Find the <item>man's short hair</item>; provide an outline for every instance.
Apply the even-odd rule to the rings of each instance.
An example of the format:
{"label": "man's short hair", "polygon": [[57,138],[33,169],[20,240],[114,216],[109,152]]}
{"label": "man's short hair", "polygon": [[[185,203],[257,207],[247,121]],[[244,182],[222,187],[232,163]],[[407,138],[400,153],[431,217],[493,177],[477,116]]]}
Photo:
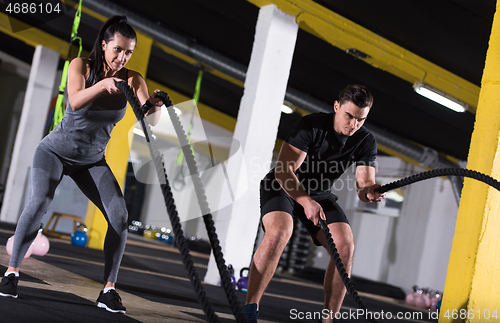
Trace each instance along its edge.
{"label": "man's short hair", "polygon": [[365,86],[356,84],[348,85],[347,87],[340,91],[338,100],[341,105],[349,101],[355,104],[357,107],[362,108],[371,107],[373,103],[373,98],[371,94]]}

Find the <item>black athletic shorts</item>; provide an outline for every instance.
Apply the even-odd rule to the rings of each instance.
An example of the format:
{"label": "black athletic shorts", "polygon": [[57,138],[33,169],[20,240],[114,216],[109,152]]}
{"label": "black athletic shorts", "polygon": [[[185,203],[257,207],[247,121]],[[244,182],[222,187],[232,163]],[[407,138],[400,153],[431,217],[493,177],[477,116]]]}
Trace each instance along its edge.
{"label": "black athletic shorts", "polygon": [[[268,173],[260,183],[260,193],[261,215],[261,220],[268,212],[279,211],[286,212],[299,219],[310,234],[312,239],[317,246],[321,245],[316,238],[317,233],[322,229],[319,226],[315,226],[313,222],[306,217],[303,207],[289,196],[281,187],[274,177],[274,173]],[[327,224],[341,222],[349,224],[348,220],[344,212],[337,202],[338,196],[328,192],[322,192],[318,194],[310,194],[311,197],[321,205],[325,214]]]}

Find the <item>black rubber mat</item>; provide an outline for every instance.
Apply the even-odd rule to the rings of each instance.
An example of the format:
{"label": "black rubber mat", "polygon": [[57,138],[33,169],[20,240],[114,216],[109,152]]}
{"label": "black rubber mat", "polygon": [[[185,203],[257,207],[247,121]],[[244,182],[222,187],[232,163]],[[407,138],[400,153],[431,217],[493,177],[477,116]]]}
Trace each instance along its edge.
{"label": "black rubber mat", "polygon": [[21,323],[28,322],[50,322],[54,323],[85,322],[113,322],[134,323],[139,321],[123,315],[111,313],[97,307],[94,303],[70,293],[52,291],[43,289],[28,288],[19,286],[18,290],[19,296],[17,299],[9,298],[2,298],[0,301],[1,322],[17,322]]}
{"label": "black rubber mat", "polygon": [[[167,250],[159,250],[157,246],[166,246],[159,242],[148,239],[129,233],[129,240],[136,243],[127,244],[117,283],[117,291],[121,290],[157,303],[201,309],[198,303],[180,256],[173,247]],[[5,322],[138,322],[125,316],[110,313],[98,308],[92,303],[73,294],[19,286],[19,299],[0,299],[0,311],[2,318],[10,318]],[[273,280],[269,285],[261,302],[260,319],[278,322],[318,322],[318,319],[307,319],[307,315],[319,315],[323,307],[323,290],[317,280],[323,274],[312,270],[308,275],[296,276],[276,274],[275,278],[284,278]],[[103,251],[73,246],[67,241],[51,240],[50,252],[43,257],[31,256],[39,260],[98,282],[103,282]],[[417,321],[438,322],[430,318],[427,311],[420,312],[406,308],[397,303],[389,303],[370,298],[363,298],[366,307],[377,315],[390,312],[395,316],[400,313]],[[216,311],[232,315],[225,293],[220,286],[204,285],[207,294]],[[344,306],[353,310],[343,310],[347,318],[341,322],[366,322],[366,320],[353,317],[355,305],[350,295],[346,295]],[[200,277],[204,277],[208,260],[207,255],[194,256],[193,259]],[[9,235],[5,230],[13,230],[13,225],[0,224],[0,247],[4,247]],[[236,291],[239,300],[243,305],[246,294],[240,291]],[[34,278],[22,274],[21,279],[43,283]],[[393,318],[389,320],[379,319],[378,322],[405,322]],[[222,322],[232,322],[236,321],[220,318]],[[207,317],[188,313],[202,319]],[[376,290],[376,284],[369,287]],[[300,285],[289,282],[298,281]],[[385,287],[380,283],[379,288]],[[312,273],[315,278],[309,277]]]}

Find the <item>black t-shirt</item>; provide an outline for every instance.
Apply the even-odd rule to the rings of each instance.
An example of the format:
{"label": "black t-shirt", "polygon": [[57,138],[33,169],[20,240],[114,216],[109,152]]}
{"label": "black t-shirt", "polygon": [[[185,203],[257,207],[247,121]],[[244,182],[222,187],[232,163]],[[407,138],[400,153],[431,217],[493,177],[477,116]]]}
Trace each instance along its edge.
{"label": "black t-shirt", "polygon": [[308,194],[326,192],[330,191],[335,181],[355,162],[357,166],[365,165],[374,167],[377,151],[377,144],[374,136],[363,126],[351,136],[339,136],[335,131],[333,125],[334,113],[315,113],[302,117],[288,136],[285,141],[291,145],[307,153],[307,155],[301,167],[296,171],[296,175]]}

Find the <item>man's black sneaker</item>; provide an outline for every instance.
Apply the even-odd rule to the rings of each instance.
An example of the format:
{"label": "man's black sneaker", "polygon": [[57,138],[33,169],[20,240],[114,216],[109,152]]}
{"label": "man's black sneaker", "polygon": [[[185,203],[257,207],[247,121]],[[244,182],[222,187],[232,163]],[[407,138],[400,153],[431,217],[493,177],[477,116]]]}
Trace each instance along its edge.
{"label": "man's black sneaker", "polygon": [[243,306],[242,311],[246,318],[248,323],[257,323],[257,320],[259,315],[259,311],[257,311],[257,304],[255,303],[250,303],[252,304],[247,304]]}
{"label": "man's black sneaker", "polygon": [[105,293],[104,294],[102,290],[99,296],[97,300],[96,299],[96,304],[98,307],[106,309],[108,311],[115,313],[124,313],[126,312],[126,308],[122,305],[121,299],[116,290],[112,289]]}
{"label": "man's black sneaker", "polygon": [[0,284],[0,296],[7,297],[17,298],[18,297],[17,288],[19,277],[17,277],[12,273],[7,276],[3,276],[1,281]]}

